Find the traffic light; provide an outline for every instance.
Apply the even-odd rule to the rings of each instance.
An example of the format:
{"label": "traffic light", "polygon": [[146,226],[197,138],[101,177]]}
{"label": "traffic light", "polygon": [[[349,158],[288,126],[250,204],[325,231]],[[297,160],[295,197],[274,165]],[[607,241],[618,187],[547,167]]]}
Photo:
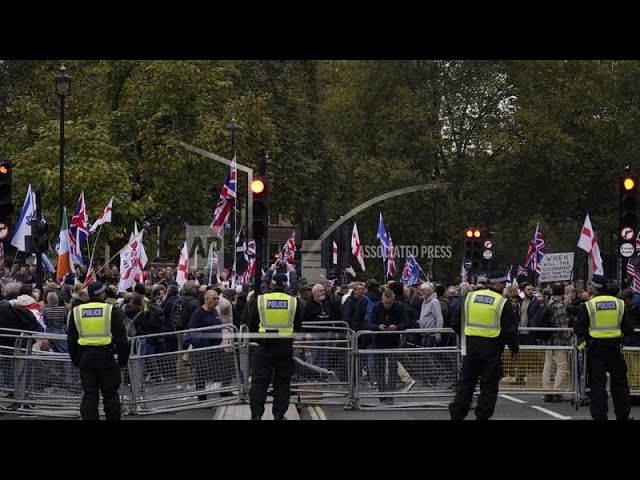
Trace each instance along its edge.
{"label": "traffic light", "polygon": [[7,222],[2,222],[6,224],[14,209],[12,201],[12,163],[8,160],[0,159],[0,221],[7,220]]}
{"label": "traffic light", "polygon": [[251,183],[251,188],[253,196],[252,214],[253,212],[252,228],[253,238],[257,241],[266,240],[268,232],[268,185],[266,176],[260,175],[256,175]]}
{"label": "traffic light", "polygon": [[629,168],[627,166],[624,172],[620,179],[619,192],[620,190],[620,207],[619,238],[620,243],[633,242],[637,232],[637,205],[638,191],[637,178],[629,172]]}
{"label": "traffic light", "polygon": [[478,269],[482,258],[482,241],[483,233],[482,229],[475,227],[469,227],[464,232],[464,259],[465,267],[468,263],[470,269]]}
{"label": "traffic light", "polygon": [[29,243],[31,248],[27,249],[32,253],[46,253],[49,247],[47,235],[48,230],[46,221],[40,220],[35,220],[35,219],[30,222],[31,228],[31,234]]}

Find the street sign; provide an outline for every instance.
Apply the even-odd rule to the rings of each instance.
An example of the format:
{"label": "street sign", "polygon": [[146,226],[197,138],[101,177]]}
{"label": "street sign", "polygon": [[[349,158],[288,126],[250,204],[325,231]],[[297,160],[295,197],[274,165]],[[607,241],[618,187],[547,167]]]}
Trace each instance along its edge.
{"label": "street sign", "polygon": [[635,233],[633,228],[629,227],[623,227],[620,232],[620,236],[622,240],[628,241],[633,239],[635,237]]}
{"label": "street sign", "polygon": [[493,254],[494,253],[490,250],[485,250],[483,253],[483,257],[488,260],[492,258]]}
{"label": "street sign", "polygon": [[6,224],[2,223],[0,223],[0,241],[2,241],[6,239],[9,235],[9,228]]}
{"label": "street sign", "polygon": [[620,253],[623,257],[630,257],[634,255],[635,251],[634,245],[630,243],[626,242],[622,244],[621,244],[619,249]]}
{"label": "street sign", "polygon": [[484,243],[484,248],[487,250],[491,249],[493,246],[493,242],[490,240],[486,240]]}

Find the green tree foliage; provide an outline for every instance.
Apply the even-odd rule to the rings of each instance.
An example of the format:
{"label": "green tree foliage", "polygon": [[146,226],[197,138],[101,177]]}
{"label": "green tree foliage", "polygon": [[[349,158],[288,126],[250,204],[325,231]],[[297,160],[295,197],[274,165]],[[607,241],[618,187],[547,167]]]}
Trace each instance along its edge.
{"label": "green tree foliage", "polygon": [[[436,274],[442,281],[454,281],[459,272],[464,227],[485,226],[496,232],[494,266],[522,263],[536,223],[541,223],[550,252],[575,250],[579,228],[588,210],[605,254],[613,251],[610,235],[617,227],[617,178],[625,165],[639,173],[640,112],[639,61],[456,61],[450,60],[330,61],[294,60],[188,61],[129,60],[125,61],[67,61],[67,71],[73,79],[71,96],[66,99],[65,205],[71,210],[83,189],[92,221],[114,195],[114,223],[103,230],[104,242],[125,241],[134,220],[161,224],[164,249],[177,251],[185,224],[209,223],[227,167],[184,150],[179,140],[229,158],[232,150],[227,126],[233,116],[240,127],[236,144],[239,162],[254,167],[265,152],[270,156],[271,214],[290,216],[308,238],[319,236],[327,224],[373,196],[410,185],[437,183],[437,193],[421,192],[385,201],[355,216],[363,243],[375,245],[378,211],[382,211],[395,244],[451,244],[454,258],[436,260]],[[0,61],[0,154],[15,161],[14,202],[21,206],[28,182],[41,191],[46,217],[57,220],[59,103],[52,86],[60,61]],[[381,277],[381,262],[370,262],[366,274]],[[246,190],[245,175],[239,174],[239,191]]]}

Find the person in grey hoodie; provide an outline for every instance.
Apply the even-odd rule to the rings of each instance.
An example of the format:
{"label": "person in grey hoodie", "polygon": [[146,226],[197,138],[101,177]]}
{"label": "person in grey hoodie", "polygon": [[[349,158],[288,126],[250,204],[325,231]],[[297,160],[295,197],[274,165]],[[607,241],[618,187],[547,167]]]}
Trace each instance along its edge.
{"label": "person in grey hoodie", "polygon": [[[443,328],[443,317],[440,303],[435,293],[433,284],[429,282],[425,282],[420,286],[421,294],[424,299],[421,308],[420,316],[418,324],[421,329],[432,328]],[[437,334],[425,334],[422,341],[422,347],[433,347],[441,341],[441,336],[438,332]]]}

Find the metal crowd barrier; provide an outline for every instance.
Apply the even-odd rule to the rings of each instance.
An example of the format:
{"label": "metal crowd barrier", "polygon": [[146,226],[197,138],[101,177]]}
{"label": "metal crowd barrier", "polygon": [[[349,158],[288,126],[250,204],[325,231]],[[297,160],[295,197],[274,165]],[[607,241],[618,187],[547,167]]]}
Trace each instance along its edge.
{"label": "metal crowd barrier", "polygon": [[[128,384],[131,390],[130,414],[151,414],[215,406],[233,403],[238,403],[241,383],[241,373],[239,361],[239,337],[237,328],[233,325],[223,325],[173,332],[138,336],[130,338],[131,352],[128,367]],[[223,342],[219,345],[184,349],[182,344],[186,338],[195,336],[220,338]],[[173,346],[170,350],[166,348],[167,343]]]}
{"label": "metal crowd barrier", "polygon": [[[355,335],[353,345],[354,352],[353,387],[352,401],[346,408],[363,409],[446,409],[453,394],[459,378],[460,364],[460,347],[456,344],[448,346],[444,339],[456,339],[452,329],[416,329],[403,331],[360,331]],[[441,344],[436,344],[435,335],[441,335]]]}
{"label": "metal crowd barrier", "polygon": [[[294,344],[295,370],[292,379],[292,402],[299,404],[337,404],[354,409],[446,409],[458,382],[462,357],[465,353],[464,335],[460,344],[450,329],[422,329],[402,331],[351,331],[345,322],[312,322],[303,324],[304,333],[297,334]],[[257,346],[245,325],[238,331],[233,324],[129,338],[131,353],[120,390],[123,414],[149,414],[247,402],[254,358]],[[66,340],[66,336],[5,329],[0,329],[0,414],[14,414],[77,418],[82,394],[78,370],[72,365],[68,354],[37,350],[37,346],[45,338],[51,343]],[[577,408],[586,398],[586,351],[577,351],[575,336],[571,334],[571,345],[521,345],[518,362],[512,364],[509,350],[505,350],[500,391],[508,393],[572,395]],[[558,388],[542,388],[545,357],[553,354],[566,357],[566,370]],[[640,395],[640,347],[623,347],[632,395]],[[210,335],[224,338],[221,345],[184,350],[181,342],[189,335]],[[433,340],[436,334],[443,336],[443,343],[437,344]],[[554,386],[555,362],[550,381]],[[543,329],[526,328],[530,331]]]}
{"label": "metal crowd barrier", "polygon": [[[515,363],[511,359],[511,351],[505,348],[502,359],[503,367],[503,376],[499,385],[500,393],[513,393],[555,395],[574,395],[577,390],[578,380],[577,355],[576,341],[571,328],[532,328],[519,328],[519,332],[532,332],[541,331],[566,332],[570,345],[520,345],[518,359]],[[547,365],[550,385],[545,389],[543,383],[545,364]],[[556,374],[560,377],[557,388],[555,388]],[[554,358],[560,362],[560,367],[555,363]],[[561,368],[563,362],[565,368]]]}
{"label": "metal crowd barrier", "polygon": [[[346,322],[338,321],[322,321],[303,323],[303,334],[295,334],[293,346],[294,369],[291,381],[292,401],[300,405],[308,403],[315,404],[344,404],[351,394],[351,372],[353,333]],[[246,396],[243,401],[247,400],[258,343],[253,341],[263,337],[259,334],[250,334],[246,328],[242,330],[242,338],[240,352],[241,364],[247,367],[244,376],[245,384],[243,390]]]}

